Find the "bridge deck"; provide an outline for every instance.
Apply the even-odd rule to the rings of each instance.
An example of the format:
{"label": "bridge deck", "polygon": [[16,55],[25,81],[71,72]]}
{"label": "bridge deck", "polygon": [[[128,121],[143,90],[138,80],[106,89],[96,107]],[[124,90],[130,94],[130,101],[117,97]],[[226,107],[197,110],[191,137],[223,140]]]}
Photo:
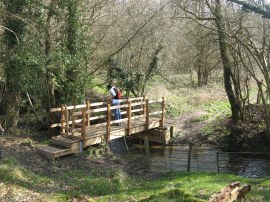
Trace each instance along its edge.
{"label": "bridge deck", "polygon": [[[61,122],[52,124],[51,127],[60,127],[61,131],[60,135],[52,138],[52,143],[62,148],[55,148],[52,146],[38,147],[37,151],[51,159],[54,159],[58,157],[72,153],[77,153],[82,151],[82,149],[88,146],[98,144],[104,142],[108,142],[113,139],[119,138],[125,136],[134,135],[144,131],[148,131],[151,129],[159,128],[164,129],[164,114],[165,110],[164,103],[164,99],[157,101],[150,101],[144,97],[140,98],[127,99],[126,101],[119,101],[123,104],[119,106],[110,106],[109,102],[101,103],[86,103],[85,105],[69,106],[62,105],[62,108],[55,108],[51,109],[51,112],[61,112]],[[121,109],[121,114],[125,115],[126,117],[120,120],[115,121],[111,120],[111,111],[117,107]],[[150,103],[161,103],[161,110],[152,112],[150,110]],[[101,118],[101,122],[97,124],[90,124],[92,120],[96,120]],[[153,139],[160,136],[154,134]],[[119,121],[121,121],[122,125],[117,125]],[[156,104],[154,108],[157,108]],[[158,115],[162,115],[159,118]]]}
{"label": "bridge deck", "polygon": [[[131,124],[130,129],[128,128],[128,124],[126,123],[122,123],[122,125],[118,126],[113,124],[110,128],[110,136],[109,138],[110,140],[125,136],[126,136],[138,133],[146,130],[155,128],[159,127],[161,121],[157,118],[152,118],[149,120],[149,124],[148,129],[145,123],[145,119],[135,119]],[[102,138],[106,137],[106,127],[99,127],[99,128],[88,130],[86,133],[86,141],[85,146],[88,146],[93,144],[94,143],[96,144],[101,142]],[[79,136],[81,134],[77,133],[76,136],[78,135]]]}

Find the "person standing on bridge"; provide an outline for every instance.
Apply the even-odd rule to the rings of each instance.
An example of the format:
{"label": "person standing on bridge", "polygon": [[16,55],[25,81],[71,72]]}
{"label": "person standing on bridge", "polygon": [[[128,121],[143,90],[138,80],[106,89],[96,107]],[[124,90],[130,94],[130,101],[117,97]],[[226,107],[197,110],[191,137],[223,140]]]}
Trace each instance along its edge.
{"label": "person standing on bridge", "polygon": [[[119,96],[119,92],[121,95],[121,92],[119,91],[120,90],[110,85],[107,85],[107,88],[111,95],[111,98],[112,106],[119,106],[120,103],[119,100],[120,99],[122,98]],[[120,120],[121,118],[121,112],[119,107],[115,109],[114,110],[115,120]],[[118,124],[121,125],[121,122]]]}

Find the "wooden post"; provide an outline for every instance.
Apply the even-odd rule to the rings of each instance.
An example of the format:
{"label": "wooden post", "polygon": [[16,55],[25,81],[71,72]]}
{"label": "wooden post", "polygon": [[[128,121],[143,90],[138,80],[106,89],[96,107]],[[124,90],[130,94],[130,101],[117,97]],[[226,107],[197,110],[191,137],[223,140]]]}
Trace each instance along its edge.
{"label": "wooden post", "polygon": [[149,110],[150,112],[149,107],[149,99],[146,99],[146,130],[150,129],[149,128],[149,118],[150,120],[149,114]]}
{"label": "wooden post", "polygon": [[147,96],[143,95],[143,115],[147,114],[146,113],[146,97]]}
{"label": "wooden post", "polygon": [[74,133],[74,129],[76,128],[75,123],[75,121],[77,117],[72,114],[74,113],[76,109],[76,105],[74,105],[73,111],[71,115],[72,127],[72,131],[71,129],[72,136]]}
{"label": "wooden post", "polygon": [[65,105],[61,105],[61,133],[62,135],[65,131],[64,127],[65,125]]}
{"label": "wooden post", "polygon": [[75,115],[74,117],[72,113],[72,134],[73,134],[75,127],[75,122],[76,118]]}
{"label": "wooden post", "polygon": [[215,154],[217,155],[217,168],[218,174],[220,172],[219,159],[219,153]]}
{"label": "wooden post", "polygon": [[68,136],[69,134],[69,116],[67,106],[65,103],[65,115],[66,125],[65,129],[66,127],[65,131],[67,134]]}
{"label": "wooden post", "polygon": [[147,136],[145,136],[144,139],[144,146],[148,161],[148,169],[151,169],[151,163],[150,152],[149,141]]}
{"label": "wooden post", "polygon": [[189,147],[188,156],[188,161],[187,172],[190,172],[191,168],[191,161],[192,147],[192,143],[189,143]]}
{"label": "wooden post", "polygon": [[128,121],[127,128],[128,126],[127,131],[128,129],[128,135],[131,135],[131,103],[132,102],[128,101],[128,107],[127,111]]}
{"label": "wooden post", "polygon": [[86,109],[83,109],[82,114],[83,118],[82,125],[83,123],[82,130],[82,135],[83,143],[83,147],[85,147],[86,133]]}
{"label": "wooden post", "polygon": [[[90,112],[86,114],[87,122],[87,126],[90,127]],[[90,110],[90,102],[88,101],[86,101],[86,109],[89,110]]]}
{"label": "wooden post", "polygon": [[110,139],[110,127],[111,115],[111,111],[110,113],[111,109],[110,110],[111,106],[110,104],[107,104],[107,124],[106,128],[107,140],[107,145],[109,143]]}
{"label": "wooden post", "polygon": [[174,138],[174,126],[171,126],[170,129],[170,139]]}
{"label": "wooden post", "polygon": [[162,97],[162,111],[161,120],[161,124],[160,126],[163,130],[164,126],[165,114],[165,99],[166,98]]}

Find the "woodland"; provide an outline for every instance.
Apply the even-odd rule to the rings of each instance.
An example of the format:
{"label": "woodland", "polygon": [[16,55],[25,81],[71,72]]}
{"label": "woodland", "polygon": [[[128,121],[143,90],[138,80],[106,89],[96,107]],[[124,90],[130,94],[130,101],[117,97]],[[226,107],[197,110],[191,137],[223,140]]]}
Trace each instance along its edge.
{"label": "woodland", "polygon": [[[248,201],[270,201],[269,188],[270,182],[266,179],[247,179],[229,175],[220,175],[200,173],[173,173],[156,175],[148,172],[140,176],[128,176],[130,169],[129,165],[110,156],[99,159],[90,159],[86,156],[72,157],[61,162],[45,160],[34,154],[29,158],[29,150],[34,150],[32,145],[46,142],[51,135],[48,129],[51,121],[50,109],[64,104],[71,105],[81,104],[88,100],[93,102],[106,100],[108,96],[107,85],[112,84],[120,89],[125,97],[139,97],[145,95],[155,98],[166,97],[166,119],[171,120],[197,110],[202,102],[210,113],[197,118],[194,122],[204,121],[211,118],[220,123],[205,127],[200,133],[205,137],[197,136],[192,140],[179,137],[171,142],[178,143],[182,141],[202,144],[229,145],[231,150],[246,151],[270,151],[270,25],[270,2],[266,0],[38,0],[0,0],[0,123],[5,131],[0,140],[0,146],[11,152],[18,151],[18,157],[0,158],[0,187],[3,191],[0,195],[0,201],[164,201],[206,201],[212,194],[236,179],[254,185],[255,192],[247,197]],[[222,94],[223,98],[213,105],[209,102],[218,94]],[[76,157],[81,166],[73,162]]]}
{"label": "woodland", "polygon": [[30,106],[38,122],[42,124],[48,122],[49,109],[64,104],[74,104],[84,102],[88,95],[101,94],[107,84],[112,83],[124,91],[126,96],[140,96],[144,94],[149,83],[154,76],[159,76],[168,81],[174,83],[173,75],[190,74],[190,84],[197,87],[205,86],[216,77],[222,78],[231,110],[231,116],[232,124],[243,123],[250,118],[250,104],[254,104],[251,97],[256,93],[257,97],[255,104],[263,106],[265,132],[270,143],[270,117],[268,105],[269,95],[269,41],[268,37],[269,21],[267,14],[268,4],[263,1],[254,2],[222,1],[131,1],[62,1],[58,0],[48,1],[25,0],[19,1],[2,1],[1,6],[1,113],[1,124],[8,130],[16,128],[21,112]]}

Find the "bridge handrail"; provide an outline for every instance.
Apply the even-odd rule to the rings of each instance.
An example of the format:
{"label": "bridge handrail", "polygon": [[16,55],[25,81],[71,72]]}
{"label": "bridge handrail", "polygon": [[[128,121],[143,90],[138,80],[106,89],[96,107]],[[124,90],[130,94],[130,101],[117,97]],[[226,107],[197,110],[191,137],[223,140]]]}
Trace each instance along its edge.
{"label": "bridge handrail", "polygon": [[[78,109],[85,108],[86,106],[86,104],[82,104],[78,105],[73,105],[67,106],[68,111],[69,110],[74,109]],[[138,97],[136,98],[131,98],[119,99],[119,102],[127,102],[128,100],[131,101],[135,101],[142,100],[145,98],[143,97]],[[105,105],[109,102],[96,102],[94,103],[90,103],[91,108],[92,107],[97,106]],[[61,112],[61,107],[57,107],[59,108],[51,108],[50,111],[51,113],[56,112]]]}
{"label": "bridge handrail", "polygon": [[[73,132],[81,132],[82,139],[85,140],[86,130],[89,130],[91,128],[97,128],[101,126],[106,126],[107,128],[108,139],[109,139],[110,129],[110,125],[113,124],[123,122],[127,122],[127,126],[128,134],[130,134],[131,120],[141,118],[145,118],[146,128],[148,128],[149,124],[150,116],[157,115],[161,114],[160,123],[160,127],[164,127],[164,121],[165,105],[164,98],[157,100],[150,100],[145,97],[121,99],[119,101],[121,104],[117,106],[111,106],[110,101],[104,102],[93,103],[87,102],[85,104],[70,106],[62,105],[61,108],[53,108],[49,111],[54,112],[61,112],[61,119],[60,123],[54,123],[50,125],[51,128],[56,127],[60,127],[61,131],[61,135],[67,134],[65,135],[73,134]],[[111,120],[111,110],[115,109],[119,108],[123,109],[120,114],[126,114],[127,117],[119,120]],[[162,103],[161,110],[152,112],[150,112],[150,103]],[[90,121],[101,119],[104,119],[107,118],[104,122],[90,125]],[[96,116],[92,116],[94,112],[97,113]],[[94,108],[99,106],[102,108]],[[151,109],[155,111],[155,108]],[[75,111],[79,109],[81,111]],[[107,114],[101,114],[105,112]]]}

